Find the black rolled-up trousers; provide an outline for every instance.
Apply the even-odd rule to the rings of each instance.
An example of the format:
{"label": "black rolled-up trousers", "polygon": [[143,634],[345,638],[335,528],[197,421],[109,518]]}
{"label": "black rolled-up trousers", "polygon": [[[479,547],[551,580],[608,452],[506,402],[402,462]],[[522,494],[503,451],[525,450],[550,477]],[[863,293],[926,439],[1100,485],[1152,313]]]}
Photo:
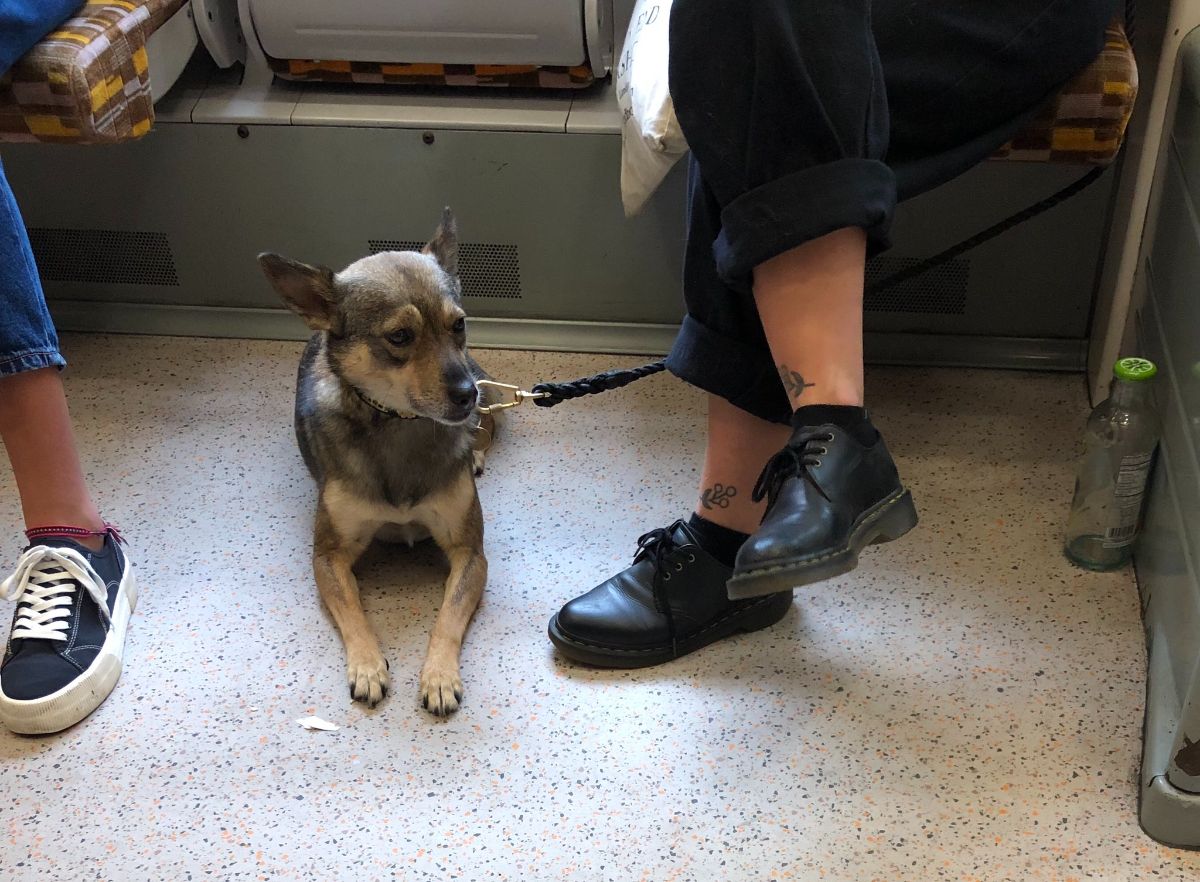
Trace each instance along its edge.
{"label": "black rolled-up trousers", "polygon": [[688,230],[684,269],[685,320],[666,364],[673,374],[763,419],[786,423],[792,410],[772,360],[751,293],[753,267],[789,249],[844,227],[862,227],[872,255],[887,247],[889,227],[896,202],[951,180],[1005,144],[1053,93],[1097,56],[1116,6],[1112,0],[675,0],[670,21],[670,87],[679,121],[690,146]]}

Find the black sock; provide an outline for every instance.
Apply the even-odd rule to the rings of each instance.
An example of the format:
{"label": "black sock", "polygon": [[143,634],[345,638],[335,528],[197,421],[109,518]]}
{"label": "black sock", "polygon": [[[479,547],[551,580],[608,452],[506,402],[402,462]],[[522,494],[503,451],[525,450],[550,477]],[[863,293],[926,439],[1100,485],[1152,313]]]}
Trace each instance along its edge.
{"label": "black sock", "polygon": [[688,524],[698,540],[701,548],[725,566],[732,567],[738,551],[749,535],[721,526],[693,512]]}
{"label": "black sock", "polygon": [[844,430],[864,446],[872,446],[880,435],[872,424],[865,408],[855,406],[820,404],[799,407],[794,413],[791,422],[793,427],[813,427],[828,424],[834,425]]}

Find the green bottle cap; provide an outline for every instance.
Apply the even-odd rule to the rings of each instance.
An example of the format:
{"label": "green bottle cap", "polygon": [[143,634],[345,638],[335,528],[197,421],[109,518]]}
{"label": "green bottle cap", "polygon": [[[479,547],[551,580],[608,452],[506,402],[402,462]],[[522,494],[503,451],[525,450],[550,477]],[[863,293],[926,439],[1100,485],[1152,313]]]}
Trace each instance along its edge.
{"label": "green bottle cap", "polygon": [[1115,377],[1121,380],[1134,382],[1151,380],[1156,374],[1158,369],[1151,361],[1138,357],[1129,357],[1118,360],[1114,366],[1113,372]]}

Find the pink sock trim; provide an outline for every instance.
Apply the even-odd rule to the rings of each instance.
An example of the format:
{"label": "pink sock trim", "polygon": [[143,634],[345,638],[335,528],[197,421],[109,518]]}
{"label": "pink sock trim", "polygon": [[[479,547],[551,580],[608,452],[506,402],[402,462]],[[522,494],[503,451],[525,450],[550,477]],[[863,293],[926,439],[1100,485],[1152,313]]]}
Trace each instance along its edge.
{"label": "pink sock trim", "polygon": [[51,525],[32,528],[26,530],[25,535],[31,541],[44,538],[77,538],[91,536],[103,536],[110,535],[118,542],[126,544],[116,525],[106,522],[102,530],[93,530],[77,526],[63,525]]}

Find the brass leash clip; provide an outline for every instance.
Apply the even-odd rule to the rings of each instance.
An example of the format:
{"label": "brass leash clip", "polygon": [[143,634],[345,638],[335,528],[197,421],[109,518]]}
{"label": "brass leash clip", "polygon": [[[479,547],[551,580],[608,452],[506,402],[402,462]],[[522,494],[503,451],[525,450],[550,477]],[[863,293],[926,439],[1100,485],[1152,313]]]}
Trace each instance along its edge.
{"label": "brass leash clip", "polygon": [[489,414],[495,411],[516,407],[525,401],[549,397],[549,392],[532,392],[521,389],[517,386],[489,380],[477,380],[476,385],[482,393],[486,391],[484,387],[490,387],[508,394],[508,400],[503,400],[492,404],[480,406],[478,410],[484,414]]}

